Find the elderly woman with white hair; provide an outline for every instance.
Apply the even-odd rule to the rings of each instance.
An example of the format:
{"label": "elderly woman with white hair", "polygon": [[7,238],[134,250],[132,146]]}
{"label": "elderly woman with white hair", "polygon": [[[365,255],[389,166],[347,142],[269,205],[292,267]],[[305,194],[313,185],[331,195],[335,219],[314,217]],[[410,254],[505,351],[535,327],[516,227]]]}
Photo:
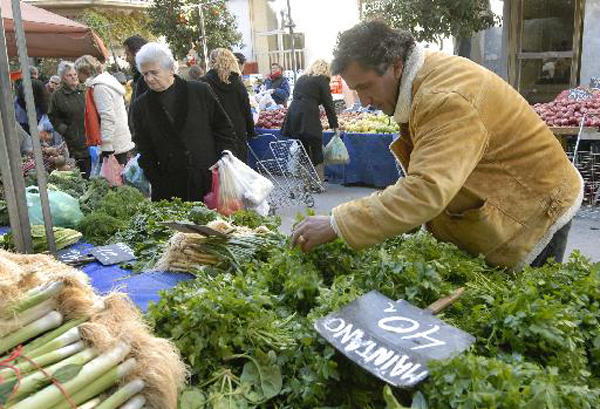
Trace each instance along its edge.
{"label": "elderly woman with white hair", "polygon": [[66,143],[71,157],[75,159],[77,166],[86,179],[90,176],[91,168],[91,159],[89,149],[86,143],[85,129],[84,125],[85,107],[85,87],[79,83],[78,77],[73,63],[68,61],[61,61],[58,68],[58,75],[61,80],[61,86],[52,94],[48,116],[55,131],[58,132]]}
{"label": "elderly woman with white hair", "polygon": [[120,164],[125,165],[131,157],[134,146],[128,124],[128,116],[124,98],[126,91],[123,85],[111,74],[103,70],[103,65],[94,57],[87,54],[75,60],[75,68],[81,82],[85,82],[86,86],[93,91],[93,98],[100,120],[101,148],[101,157],[107,157],[114,154]]}
{"label": "elderly woman with white hair", "polygon": [[211,189],[212,179],[209,168],[217,162],[223,150],[235,152],[236,139],[231,122],[209,86],[201,82],[184,80],[176,74],[176,63],[171,52],[167,46],[156,43],[148,43],[142,47],[136,55],[136,66],[150,89],[132,104],[132,113],[138,150],[140,154],[139,163],[152,186],[152,200],[179,198],[190,201],[201,201]]}
{"label": "elderly woman with white hair", "polygon": [[293,98],[282,127],[282,135],[299,139],[304,146],[323,183],[324,179],[322,126],[320,119],[320,104],[325,108],[330,128],[337,130],[338,123],[330,88],[330,81],[331,75],[329,65],[326,61],[319,59],[314,62],[306,73],[297,80],[293,93]]}

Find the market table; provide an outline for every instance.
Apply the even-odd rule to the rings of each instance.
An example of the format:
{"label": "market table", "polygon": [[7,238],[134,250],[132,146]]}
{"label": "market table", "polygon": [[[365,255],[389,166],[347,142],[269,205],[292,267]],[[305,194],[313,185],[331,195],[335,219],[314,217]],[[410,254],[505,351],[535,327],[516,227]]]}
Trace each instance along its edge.
{"label": "market table", "polygon": [[[118,266],[104,266],[98,262],[92,262],[84,265],[78,268],[89,276],[92,287],[100,294],[105,294],[116,289],[129,295],[137,307],[145,313],[151,301],[157,302],[160,299],[159,292],[163,290],[167,290],[177,285],[180,282],[194,279],[193,275],[185,273],[157,272],[146,272],[138,274],[132,274],[131,270],[125,269]],[[90,250],[93,246],[81,241],[64,249],[66,250],[78,250],[83,251]],[[9,229],[6,227],[0,227],[0,234],[6,233]]]}
{"label": "market table", "polygon": [[[391,134],[382,134],[342,133],[341,137],[347,147],[350,157],[350,164],[343,165],[326,166],[325,173],[330,183],[339,184],[362,184],[382,188],[395,183],[398,178],[398,171],[393,155],[388,149],[395,136]],[[258,137],[248,141],[252,150],[249,154],[248,162],[250,166],[256,167],[256,160],[263,160],[272,159],[273,155],[269,148],[269,143],[278,140],[290,139],[282,136],[280,129],[256,129]],[[323,132],[325,145],[334,134],[333,132]]]}

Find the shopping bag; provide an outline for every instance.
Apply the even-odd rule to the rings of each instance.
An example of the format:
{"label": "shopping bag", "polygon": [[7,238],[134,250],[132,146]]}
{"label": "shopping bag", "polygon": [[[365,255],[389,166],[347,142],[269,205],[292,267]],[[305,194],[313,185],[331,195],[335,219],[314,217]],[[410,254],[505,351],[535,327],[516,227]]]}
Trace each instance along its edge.
{"label": "shopping bag", "polygon": [[335,132],[337,133],[334,135],[326,146],[323,152],[324,159],[324,163],[328,165],[341,164],[347,164],[351,161],[346,147],[343,141],[340,136],[339,132]]}
{"label": "shopping bag", "polygon": [[228,151],[223,158],[228,163],[233,173],[235,182],[238,184],[237,189],[241,194],[243,202],[245,208],[255,208],[264,202],[274,187],[273,183],[263,176],[251,168]]}
{"label": "shopping bag", "polygon": [[129,160],[122,172],[123,183],[135,187],[145,195],[148,196],[150,195],[150,184],[144,174],[143,169],[139,165],[138,160],[141,154],[137,154],[136,156]]}
{"label": "shopping bag", "polygon": [[287,160],[286,170],[293,176],[297,176],[301,174],[301,168],[300,164],[301,150],[302,149],[299,140],[293,140],[289,146],[289,154]]}
{"label": "shopping bag", "polygon": [[208,209],[213,209],[213,210],[218,208],[219,193],[219,171],[217,167],[216,167],[211,170],[212,174],[212,187],[211,192],[204,196],[204,202]]}
{"label": "shopping bag", "polygon": [[114,155],[110,155],[102,159],[102,165],[100,175],[108,181],[111,187],[116,186],[121,186],[123,183],[121,174],[124,168],[118,162]]}
{"label": "shopping bag", "polygon": [[217,208],[218,212],[226,216],[229,216],[235,212],[244,208],[242,200],[242,196],[243,192],[240,189],[235,177],[234,171],[225,155],[218,161],[219,181],[219,196]]}
{"label": "shopping bag", "polygon": [[[52,185],[48,185],[48,194],[52,221],[55,227],[74,228],[84,217],[79,205],[79,201],[68,194],[59,190]],[[39,190],[38,186],[30,186],[26,188],[26,199],[29,217],[31,225],[43,225],[44,221]]]}

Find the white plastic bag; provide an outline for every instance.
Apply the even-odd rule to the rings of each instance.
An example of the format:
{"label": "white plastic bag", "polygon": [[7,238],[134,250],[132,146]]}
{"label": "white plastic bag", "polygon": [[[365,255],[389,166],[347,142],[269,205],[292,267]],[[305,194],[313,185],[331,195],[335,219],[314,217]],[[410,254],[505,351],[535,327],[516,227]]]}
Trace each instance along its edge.
{"label": "white plastic bag", "polygon": [[289,155],[287,159],[287,170],[291,175],[296,176],[300,174],[300,160],[301,146],[299,140],[293,140],[289,146]]}
{"label": "white plastic bag", "polygon": [[340,132],[336,132],[336,134],[334,135],[326,146],[323,152],[324,162],[327,165],[348,164],[350,161],[349,153],[343,141],[340,136]]}

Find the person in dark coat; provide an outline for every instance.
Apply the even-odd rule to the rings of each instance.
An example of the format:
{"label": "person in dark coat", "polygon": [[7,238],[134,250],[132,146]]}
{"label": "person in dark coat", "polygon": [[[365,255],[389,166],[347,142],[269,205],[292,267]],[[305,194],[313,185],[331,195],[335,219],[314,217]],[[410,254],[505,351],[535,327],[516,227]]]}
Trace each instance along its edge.
{"label": "person in dark coat", "polygon": [[322,182],[324,179],[322,127],[320,119],[320,111],[319,106],[324,105],[330,128],[337,130],[338,123],[329,84],[331,75],[328,63],[323,60],[316,60],[306,73],[298,79],[294,88],[293,98],[282,127],[282,135],[300,139]]}
{"label": "person in dark coat", "polygon": [[176,63],[168,46],[156,43],[147,43],[136,55],[137,66],[150,89],[132,104],[132,114],[137,137],[136,141],[140,156],[138,163],[151,184],[153,201],[165,199],[180,198],[187,201],[202,201],[205,195],[210,192],[212,185],[212,177],[209,168],[217,162],[223,150],[236,151],[236,139],[233,127],[230,121],[214,93],[208,85],[197,81],[187,81],[176,75]]}
{"label": "person in dark coat", "polygon": [[[48,109],[49,95],[43,82],[38,79],[39,73],[38,69],[31,65],[29,68],[35,105],[37,122],[41,120],[42,116],[48,114]],[[17,102],[22,109],[27,112],[24,87],[24,81],[21,81],[18,86],[17,91]],[[25,122],[20,124],[26,132],[30,134],[29,123]]]}
{"label": "person in dark coat", "polygon": [[211,68],[201,80],[209,84],[217,96],[220,102],[232,122],[237,138],[237,149],[233,152],[236,157],[246,163],[248,154],[247,143],[247,139],[256,136],[253,117],[251,111],[248,93],[240,77],[237,60],[231,51],[224,48],[219,48],[212,51],[210,55],[210,62]]}
{"label": "person in dark coat", "polygon": [[91,171],[91,159],[89,150],[86,141],[84,121],[85,111],[85,99],[86,91],[83,85],[79,83],[79,79],[72,62],[62,61],[59,65],[58,74],[61,79],[61,85],[52,95],[51,104],[48,116],[55,131],[58,132],[66,143],[71,157],[75,159],[77,166],[83,174],[85,178],[89,178]]}
{"label": "person in dark coat", "polygon": [[273,63],[271,66],[271,74],[267,78],[264,83],[265,89],[270,92],[273,99],[276,103],[281,105],[286,106],[290,93],[290,86],[288,81],[282,74],[282,67],[277,63]]}
{"label": "person in dark coat", "polygon": [[136,34],[131,36],[124,40],[123,44],[127,61],[130,65],[133,75],[131,103],[141,96],[149,89],[137,67],[135,58],[137,53],[148,41],[141,36]]}

